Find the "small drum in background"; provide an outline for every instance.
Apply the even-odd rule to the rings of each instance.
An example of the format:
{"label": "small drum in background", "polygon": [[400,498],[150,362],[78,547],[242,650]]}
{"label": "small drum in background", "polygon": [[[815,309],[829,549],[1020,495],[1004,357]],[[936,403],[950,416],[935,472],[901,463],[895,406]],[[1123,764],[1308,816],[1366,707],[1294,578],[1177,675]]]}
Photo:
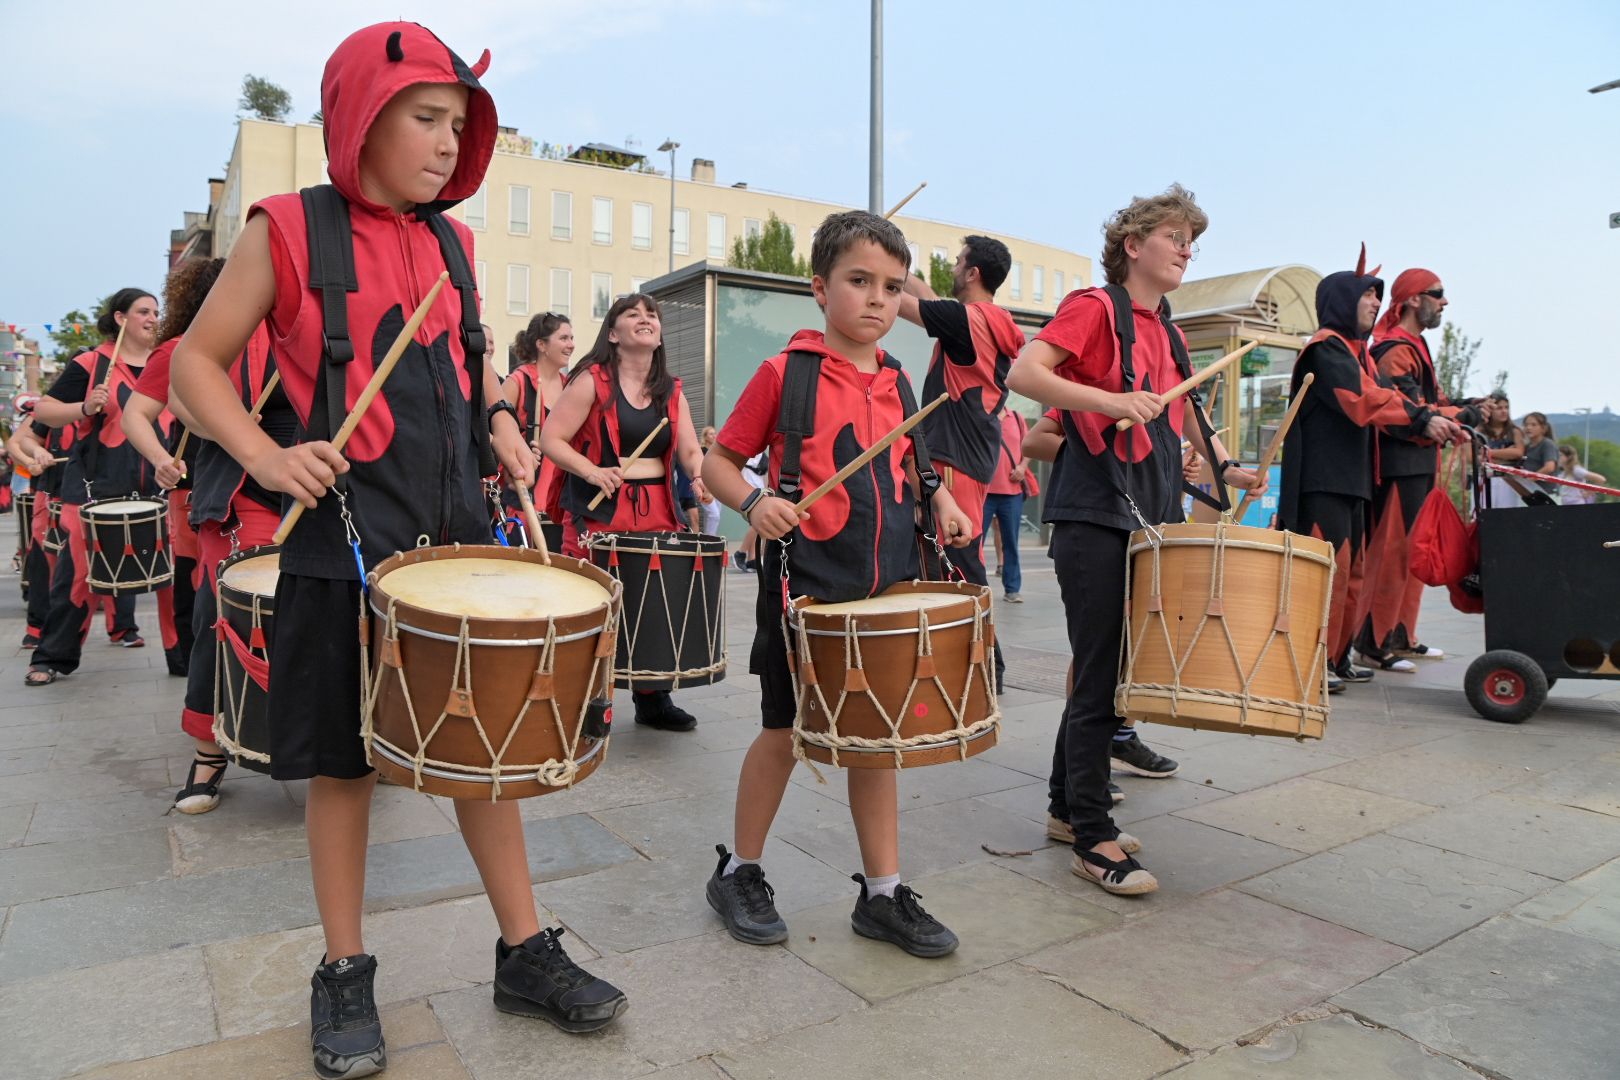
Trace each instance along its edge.
{"label": "small drum in background", "polygon": [[47,521],[41,544],[45,551],[54,556],[59,554],[68,544],[68,537],[61,524],[61,501],[59,497],[48,494],[42,494],[46,501]]}
{"label": "small drum in background", "polygon": [[268,695],[269,665],[268,643],[271,633],[275,592],[279,575],[279,546],[265,545],[239,552],[220,562],[215,584],[217,605],[214,734],[216,741],[242,768],[268,774],[270,766]]}
{"label": "small drum in background", "polygon": [[1158,540],[1142,529],[1131,534],[1127,557],[1127,621],[1115,710],[1127,717],[1189,728],[1301,738],[1322,738],[1328,715],[1326,637],[1335,564],[1331,546],[1322,540],[1293,533],[1220,523],[1161,525]]}
{"label": "small drum in background", "polygon": [[593,562],[623,584],[623,628],[614,665],[615,686],[650,693],[719,682],[725,675],[724,581],[726,545],[722,537],[683,532],[593,533],[583,538]]}
{"label": "small drum in background", "polygon": [[396,553],[370,573],[369,674],[362,729],[369,761],[385,777],[427,793],[449,797],[496,800],[532,797],[573,785],[597,770],[605,756],[610,718],[612,662],[619,610],[619,585],[592,564],[555,555],[548,567],[537,550],[455,545]]}
{"label": "small drum in background", "polygon": [[29,586],[29,559],[34,545],[32,521],[36,494],[33,490],[23,490],[16,494],[15,510],[18,521],[20,543],[19,548],[19,563],[20,585],[25,600]]}
{"label": "small drum in background", "polygon": [[990,588],[963,582],[914,581],[895,585],[876,597],[825,605],[805,596],[792,601],[787,614],[788,648],[797,701],[794,735],[796,753],[812,761],[853,768],[899,769],[967,759],[996,745],[1000,720],[994,685],[994,638]]}
{"label": "small drum in background", "polygon": [[85,533],[88,564],[87,581],[91,592],[103,595],[137,594],[156,591],[169,586],[174,576],[168,534],[169,503],[163,499],[135,497],[124,499],[94,501],[84,504],[79,510]]}

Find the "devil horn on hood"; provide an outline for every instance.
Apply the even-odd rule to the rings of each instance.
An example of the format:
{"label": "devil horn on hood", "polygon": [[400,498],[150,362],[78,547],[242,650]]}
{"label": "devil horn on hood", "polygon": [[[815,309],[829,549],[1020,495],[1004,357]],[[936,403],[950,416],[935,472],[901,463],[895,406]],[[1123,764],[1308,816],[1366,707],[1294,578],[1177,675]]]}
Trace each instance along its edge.
{"label": "devil horn on hood", "polygon": [[1366,247],[1365,242],[1362,242],[1358,259],[1355,270],[1355,274],[1359,277],[1365,275],[1366,259]]}
{"label": "devil horn on hood", "polygon": [[491,52],[486,48],[478,60],[472,65],[470,69],[475,76],[481,78],[489,68],[491,60]]}

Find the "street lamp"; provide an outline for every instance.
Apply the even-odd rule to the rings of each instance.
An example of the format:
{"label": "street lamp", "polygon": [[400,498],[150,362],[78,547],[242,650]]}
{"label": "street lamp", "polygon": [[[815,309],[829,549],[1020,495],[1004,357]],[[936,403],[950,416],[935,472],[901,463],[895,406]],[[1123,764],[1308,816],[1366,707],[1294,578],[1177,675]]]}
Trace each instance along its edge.
{"label": "street lamp", "polygon": [[680,147],[679,143],[667,137],[657,149],[658,152],[668,152],[670,156],[670,169],[671,193],[669,235],[669,254],[668,269],[671,274],[674,268],[675,215],[675,170],[676,166],[675,151]]}
{"label": "street lamp", "polygon": [[1582,415],[1586,416],[1585,435],[1583,443],[1583,467],[1590,469],[1590,418],[1592,411],[1591,407],[1582,407],[1571,410],[1576,415]]}

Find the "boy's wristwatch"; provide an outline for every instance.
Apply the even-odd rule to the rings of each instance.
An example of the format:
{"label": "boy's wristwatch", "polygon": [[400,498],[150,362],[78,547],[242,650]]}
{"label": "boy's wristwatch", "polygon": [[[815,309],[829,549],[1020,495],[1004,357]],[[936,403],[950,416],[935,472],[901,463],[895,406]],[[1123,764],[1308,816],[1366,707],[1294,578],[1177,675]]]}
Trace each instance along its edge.
{"label": "boy's wristwatch", "polygon": [[521,427],[517,411],[511,403],[503,398],[487,408],[486,413],[486,426],[493,433],[493,418],[499,413],[504,411],[511,415],[515,423]]}

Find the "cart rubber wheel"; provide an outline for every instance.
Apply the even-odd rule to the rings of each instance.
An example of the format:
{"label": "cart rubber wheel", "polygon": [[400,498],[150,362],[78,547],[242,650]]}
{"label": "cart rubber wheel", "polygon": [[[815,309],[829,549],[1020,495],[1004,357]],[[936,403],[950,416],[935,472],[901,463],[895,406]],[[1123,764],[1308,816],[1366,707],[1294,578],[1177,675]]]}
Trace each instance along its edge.
{"label": "cart rubber wheel", "polygon": [[1465,676],[1465,692],[1470,705],[1485,719],[1502,723],[1521,723],[1536,713],[1547,698],[1549,681],[1539,666],[1528,656],[1512,650],[1495,650],[1477,657],[1470,665]]}

